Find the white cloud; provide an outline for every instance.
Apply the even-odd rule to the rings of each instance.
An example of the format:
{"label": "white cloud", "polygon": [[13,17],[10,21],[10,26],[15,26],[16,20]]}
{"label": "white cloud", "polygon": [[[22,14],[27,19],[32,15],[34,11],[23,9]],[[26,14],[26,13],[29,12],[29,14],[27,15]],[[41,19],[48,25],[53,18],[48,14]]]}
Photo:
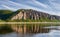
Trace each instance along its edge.
{"label": "white cloud", "polygon": [[42,3],[35,0],[32,1],[39,6],[39,5],[44,7],[47,8],[48,6],[47,5]]}
{"label": "white cloud", "polygon": [[52,13],[56,15],[59,15],[60,17],[60,3],[59,2],[60,0],[48,0],[52,8],[53,13],[52,11]]}
{"label": "white cloud", "polygon": [[54,9],[59,10],[60,10],[60,3],[56,2],[58,3],[55,2],[60,0],[49,0],[49,2],[52,6]]}
{"label": "white cloud", "polygon": [[[30,9],[40,10],[41,11],[40,9],[30,6],[24,4],[20,4],[15,2],[9,1],[5,2],[4,1],[4,5],[3,3],[2,6],[8,9],[12,10],[16,10],[21,8]],[[13,8],[8,6],[10,5],[14,5],[18,7],[14,8],[13,6]]]}
{"label": "white cloud", "polygon": [[9,7],[5,5],[1,5],[4,7],[10,10],[16,10],[16,9]]}
{"label": "white cloud", "polygon": [[[25,8],[25,9],[34,9],[34,10],[40,10],[40,11],[44,11],[38,8],[24,4],[16,3],[17,2],[7,1],[7,3],[4,5],[3,6],[7,8],[12,9],[8,7],[9,5],[14,5],[17,6],[18,8],[15,9],[18,9],[18,8]],[[5,5],[7,4],[8,6]],[[8,3],[9,2],[9,3]]]}
{"label": "white cloud", "polygon": [[58,3],[52,3],[53,7],[57,10],[60,10],[60,4]]}

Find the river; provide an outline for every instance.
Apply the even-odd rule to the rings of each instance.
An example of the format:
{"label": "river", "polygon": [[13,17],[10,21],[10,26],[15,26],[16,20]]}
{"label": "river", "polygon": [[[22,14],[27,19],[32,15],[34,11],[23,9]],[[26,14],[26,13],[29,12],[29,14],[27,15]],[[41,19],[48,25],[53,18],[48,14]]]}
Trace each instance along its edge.
{"label": "river", "polygon": [[43,27],[46,28],[54,28],[56,29],[52,29],[47,33],[43,33],[31,34],[22,34],[18,33],[18,34],[15,32],[4,34],[0,34],[0,37],[60,37],[60,26],[51,26],[47,27]]}

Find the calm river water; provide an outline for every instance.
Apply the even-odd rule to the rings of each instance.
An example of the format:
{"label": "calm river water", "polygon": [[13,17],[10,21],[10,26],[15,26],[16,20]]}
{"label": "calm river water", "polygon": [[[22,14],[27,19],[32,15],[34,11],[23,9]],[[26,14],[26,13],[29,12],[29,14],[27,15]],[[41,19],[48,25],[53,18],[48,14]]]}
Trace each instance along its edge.
{"label": "calm river water", "polygon": [[60,37],[60,26],[51,26],[47,27],[44,28],[55,28],[57,29],[53,29],[48,32],[50,33],[44,33],[32,34],[19,34],[21,33],[18,34],[15,32],[10,33],[6,34],[0,34],[0,37]]}

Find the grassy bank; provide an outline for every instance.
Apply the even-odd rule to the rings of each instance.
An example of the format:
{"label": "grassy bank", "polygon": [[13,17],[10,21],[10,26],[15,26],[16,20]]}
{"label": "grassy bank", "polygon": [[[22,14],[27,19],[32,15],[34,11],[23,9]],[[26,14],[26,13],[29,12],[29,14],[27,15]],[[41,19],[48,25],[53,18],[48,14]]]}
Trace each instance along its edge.
{"label": "grassy bank", "polygon": [[6,22],[60,22],[60,20],[56,20],[56,19],[53,20],[45,19],[42,18],[38,20],[26,19],[27,20],[22,19],[18,20],[19,19],[15,20],[6,20]]}

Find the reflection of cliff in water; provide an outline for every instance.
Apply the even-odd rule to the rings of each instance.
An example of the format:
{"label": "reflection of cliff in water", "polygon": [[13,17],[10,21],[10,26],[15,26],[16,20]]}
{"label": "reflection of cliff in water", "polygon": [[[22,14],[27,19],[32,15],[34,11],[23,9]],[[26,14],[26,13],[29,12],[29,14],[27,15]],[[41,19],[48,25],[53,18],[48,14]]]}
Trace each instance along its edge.
{"label": "reflection of cliff in water", "polygon": [[[60,28],[59,30],[60,26],[46,26],[42,27],[41,25],[10,25],[10,26],[15,32],[8,33],[4,34],[0,34],[0,37],[60,37]],[[26,33],[27,33],[27,34],[26,35]],[[33,33],[34,33],[34,34],[33,35]]]}
{"label": "reflection of cliff in water", "polygon": [[14,25],[16,26],[11,26],[14,31],[22,33],[48,33],[50,29],[41,27],[40,25]]}
{"label": "reflection of cliff in water", "polygon": [[[50,32],[50,30],[54,30],[55,29],[55,30],[59,30],[59,28],[60,26],[57,26],[55,27],[55,26],[51,26],[49,25],[48,26],[47,25],[45,26],[45,23],[44,26],[42,25],[42,26],[39,24],[36,25],[36,24],[30,24],[30,25],[29,24],[22,24],[21,26],[20,24],[16,24],[16,25],[14,24],[12,25],[12,24],[9,24],[8,26],[4,27],[5,30],[6,30],[7,33],[7,30],[9,31],[9,29],[14,31],[14,32],[17,32],[17,33],[23,33],[24,35],[25,33],[36,33],[37,34],[37,33],[47,33]],[[6,30],[6,28],[10,28]],[[1,30],[0,31],[1,31]],[[4,30],[3,31],[4,31]]]}

